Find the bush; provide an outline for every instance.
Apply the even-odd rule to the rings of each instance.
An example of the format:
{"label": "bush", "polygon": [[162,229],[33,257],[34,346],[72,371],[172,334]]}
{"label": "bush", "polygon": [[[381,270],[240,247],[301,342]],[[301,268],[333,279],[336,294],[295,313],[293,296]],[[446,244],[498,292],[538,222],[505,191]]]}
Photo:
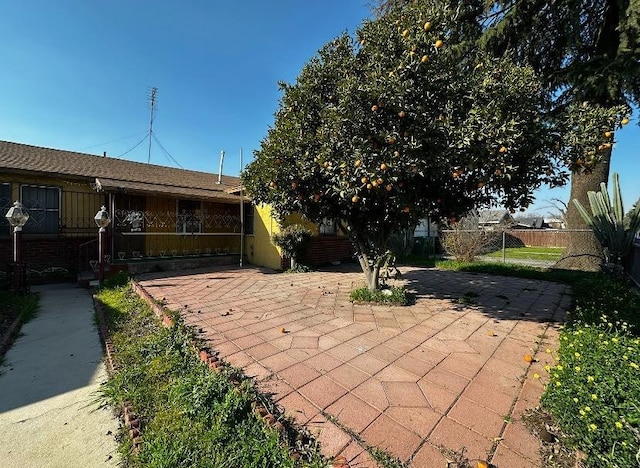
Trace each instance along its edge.
{"label": "bush", "polygon": [[464,262],[472,262],[479,255],[489,252],[492,246],[496,245],[500,233],[494,231],[472,230],[462,230],[456,226],[453,230],[442,231],[441,242],[442,246],[447,254],[453,256],[457,261]]}
{"label": "bush", "polygon": [[291,268],[295,269],[295,261],[303,254],[308,242],[312,236],[312,232],[303,226],[298,224],[294,224],[284,227],[280,232],[273,235],[272,240],[282,251],[284,256],[292,260]]}
{"label": "bush", "polygon": [[350,293],[350,300],[354,302],[364,302],[387,303],[399,305],[407,305],[409,302],[409,296],[404,288],[394,287],[385,288],[374,291],[370,291],[367,287],[356,289]]}

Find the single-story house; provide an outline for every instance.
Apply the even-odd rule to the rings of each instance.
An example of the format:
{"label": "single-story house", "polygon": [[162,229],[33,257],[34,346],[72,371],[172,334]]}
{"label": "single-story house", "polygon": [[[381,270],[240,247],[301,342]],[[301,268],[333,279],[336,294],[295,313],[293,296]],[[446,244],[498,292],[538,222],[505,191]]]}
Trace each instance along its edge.
{"label": "single-story house", "polygon": [[[280,229],[280,225],[272,216],[269,206],[254,206],[248,198],[240,194],[240,178],[142,163],[109,157],[0,141],[0,270],[4,272],[12,260],[11,228],[4,216],[15,199],[19,201],[29,210],[30,217],[23,229],[24,260],[33,274],[59,270],[74,272],[95,268],[97,261],[97,228],[93,218],[104,204],[113,221],[107,229],[105,262],[113,267],[126,265],[132,271],[143,271],[142,264],[157,269],[170,269],[176,266],[175,259],[200,259],[204,262],[214,260],[238,263],[242,254],[244,262],[279,269],[283,261],[279,251],[271,241],[271,235]],[[311,246],[310,264],[344,259],[345,238],[328,225],[315,228],[316,236]]]}
{"label": "single-story house", "polygon": [[505,228],[512,227],[516,222],[509,211],[505,209],[500,210],[483,210],[478,213],[478,226],[480,229],[491,230],[498,228]]}

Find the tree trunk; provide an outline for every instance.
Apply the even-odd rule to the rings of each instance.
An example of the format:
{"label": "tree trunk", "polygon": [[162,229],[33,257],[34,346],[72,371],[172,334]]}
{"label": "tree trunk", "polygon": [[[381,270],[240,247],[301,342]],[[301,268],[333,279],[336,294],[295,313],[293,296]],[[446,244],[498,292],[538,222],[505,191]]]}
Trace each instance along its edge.
{"label": "tree trunk", "polygon": [[373,292],[379,289],[380,266],[375,262],[373,266],[369,265],[368,256],[361,254],[358,257],[359,262],[365,276],[367,289],[372,292]]}
{"label": "tree trunk", "polygon": [[599,271],[603,260],[602,247],[595,236],[579,213],[573,201],[576,198],[585,207],[590,207],[587,192],[600,190],[600,182],[608,182],[611,153],[610,148],[602,157],[602,161],[596,166],[592,172],[572,173],[570,198],[567,204],[566,220],[568,229],[581,229],[590,230],[586,232],[569,232],[568,245],[561,259],[555,264],[553,268],[570,269],[588,271]]}

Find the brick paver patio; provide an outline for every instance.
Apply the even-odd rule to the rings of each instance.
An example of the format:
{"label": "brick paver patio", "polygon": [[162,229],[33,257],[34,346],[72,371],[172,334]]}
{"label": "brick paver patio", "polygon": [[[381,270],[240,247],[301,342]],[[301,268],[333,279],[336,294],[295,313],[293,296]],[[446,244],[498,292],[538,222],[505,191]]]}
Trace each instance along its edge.
{"label": "brick paver patio", "polygon": [[[351,304],[348,292],[362,284],[364,274],[347,265],[336,270],[296,274],[278,274],[256,268],[199,270],[183,274],[147,274],[138,279],[147,292],[173,310],[180,310],[187,323],[199,328],[222,358],[255,377],[261,390],[271,394],[286,414],[315,433],[326,456],[344,455],[353,467],[377,466],[351,436],[355,435],[416,467],[445,467],[447,460],[440,449],[465,450],[469,459],[487,459],[498,468],[539,466],[538,442],[521,423],[522,412],[537,405],[544,386],[532,374],[544,375],[543,367],[554,359],[545,349],[556,349],[558,326],[570,301],[563,285],[538,281],[410,267],[401,268],[403,279],[399,281],[417,294],[415,304],[404,307]],[[534,363],[525,362],[524,354],[534,355]]]}

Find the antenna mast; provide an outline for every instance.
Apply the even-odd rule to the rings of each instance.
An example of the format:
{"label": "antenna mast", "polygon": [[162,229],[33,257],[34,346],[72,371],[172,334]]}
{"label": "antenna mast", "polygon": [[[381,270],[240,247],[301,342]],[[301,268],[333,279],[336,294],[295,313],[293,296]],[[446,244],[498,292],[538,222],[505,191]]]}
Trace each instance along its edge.
{"label": "antenna mast", "polygon": [[153,124],[155,116],[155,110],[157,94],[158,89],[154,86],[151,90],[150,99],[150,116],[149,135],[148,158],[148,163],[150,163],[153,132]]}

